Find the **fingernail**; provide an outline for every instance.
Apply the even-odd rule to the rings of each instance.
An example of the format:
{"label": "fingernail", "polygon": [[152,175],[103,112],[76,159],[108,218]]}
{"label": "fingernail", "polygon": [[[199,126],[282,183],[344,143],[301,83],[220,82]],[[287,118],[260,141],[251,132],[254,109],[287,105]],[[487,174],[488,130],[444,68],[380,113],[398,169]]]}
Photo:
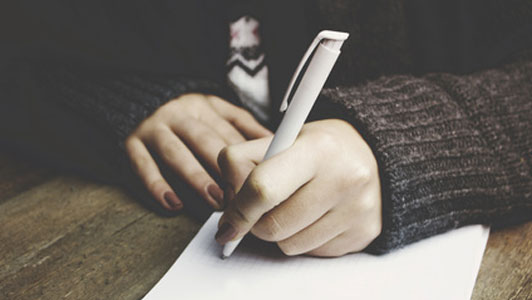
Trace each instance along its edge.
{"label": "fingernail", "polygon": [[207,191],[212,198],[217,202],[221,209],[222,208],[224,207],[224,194],[222,190],[215,184],[211,184],[207,186]]}
{"label": "fingernail", "polygon": [[173,191],[168,191],[164,193],[164,196],[163,196],[166,202],[171,208],[176,209],[181,209],[183,205],[177,196]]}
{"label": "fingernail", "polygon": [[223,223],[219,229],[215,236],[216,241],[220,244],[224,244],[230,241],[236,236],[237,232],[233,226],[229,223]]}

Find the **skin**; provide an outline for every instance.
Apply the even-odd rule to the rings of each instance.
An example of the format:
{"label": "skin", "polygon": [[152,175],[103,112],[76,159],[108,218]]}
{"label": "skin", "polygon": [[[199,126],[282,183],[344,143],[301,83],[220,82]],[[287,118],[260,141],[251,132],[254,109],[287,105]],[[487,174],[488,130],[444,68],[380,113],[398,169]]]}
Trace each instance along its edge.
{"label": "skin", "polygon": [[363,250],[380,234],[382,228],[380,183],[377,164],[372,151],[356,130],[349,124],[343,121],[330,119],[306,124],[292,147],[265,161],[261,162],[272,137],[264,138],[226,147],[220,154],[218,161],[224,178],[228,184],[226,195],[228,206],[220,220],[217,241],[221,244],[237,239],[250,231],[260,239],[275,242],[286,255],[295,255],[304,254],[327,257],[338,256]]}
{"label": "skin", "polygon": [[[219,230],[215,237],[220,244],[239,238],[249,232],[266,241],[276,242],[281,250],[287,255],[340,256],[348,253],[361,251],[379,235],[382,228],[380,183],[377,164],[372,151],[357,131],[345,121],[330,119],[306,124],[292,147],[263,162],[263,157],[272,138],[272,133],[260,125],[248,112],[214,96],[195,94],[187,94],[168,102],[143,122],[127,139],[125,145],[133,167],[155,199],[166,209],[176,211],[182,208],[183,204],[161,173],[152,153],[156,153],[166,165],[192,187],[215,209],[220,209],[227,205],[219,224]],[[209,173],[213,173],[222,178],[225,188],[224,192]]]}
{"label": "skin", "polygon": [[187,94],[168,102],[143,121],[133,133],[125,140],[125,145],[132,167],[157,202],[166,209],[172,211],[177,211],[183,208],[183,203],[163,176],[152,154],[157,154],[163,163],[188,184],[214,208],[219,209],[223,208],[223,192],[219,185],[208,172],[220,175],[221,171],[217,163],[217,158],[221,150],[230,145],[241,143],[250,140],[272,135],[272,133],[257,122],[249,112],[215,96],[199,94]]}

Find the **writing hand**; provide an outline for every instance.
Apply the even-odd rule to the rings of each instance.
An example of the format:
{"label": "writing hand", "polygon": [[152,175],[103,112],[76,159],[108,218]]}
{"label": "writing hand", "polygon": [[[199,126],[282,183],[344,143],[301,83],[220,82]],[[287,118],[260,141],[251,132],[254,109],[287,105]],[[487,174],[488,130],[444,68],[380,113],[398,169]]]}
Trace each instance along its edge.
{"label": "writing hand", "polygon": [[275,242],[286,255],[308,254],[318,256],[338,256],[362,250],[380,234],[382,228],[380,183],[376,161],[370,148],[354,128],[346,122],[338,120],[325,120],[306,124],[292,147],[261,163],[261,161],[272,138],[270,137],[226,147],[220,154],[218,160],[223,176],[228,185],[225,195],[229,202],[219,224],[219,229],[216,237],[218,242],[222,244],[241,237],[249,231],[263,240]]}

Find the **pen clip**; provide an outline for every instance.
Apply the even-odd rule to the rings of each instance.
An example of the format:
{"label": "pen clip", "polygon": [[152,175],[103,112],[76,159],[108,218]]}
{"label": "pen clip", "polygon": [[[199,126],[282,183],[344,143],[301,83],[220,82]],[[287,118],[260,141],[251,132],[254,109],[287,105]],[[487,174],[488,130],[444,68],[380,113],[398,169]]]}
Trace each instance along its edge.
{"label": "pen clip", "polygon": [[327,39],[333,40],[344,41],[348,38],[349,34],[348,33],[328,30],[324,30],[319,33],[312,42],[302,58],[294,74],[291,79],[287,90],[285,94],[280,108],[280,112],[284,112],[288,107],[288,99],[291,93],[295,83],[300,73],[313,52],[322,40]]}

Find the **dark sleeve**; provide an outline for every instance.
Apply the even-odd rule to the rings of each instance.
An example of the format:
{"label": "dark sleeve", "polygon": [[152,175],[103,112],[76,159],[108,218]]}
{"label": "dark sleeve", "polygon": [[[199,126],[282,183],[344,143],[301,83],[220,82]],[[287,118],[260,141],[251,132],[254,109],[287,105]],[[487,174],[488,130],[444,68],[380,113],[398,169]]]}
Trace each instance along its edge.
{"label": "dark sleeve", "polygon": [[328,117],[340,117],[352,123],[361,133],[372,149],[378,162],[382,186],[383,212],[383,232],[366,251],[383,253],[432,235],[469,224],[482,223],[498,227],[530,220],[532,216],[532,60],[523,60],[501,67],[462,76],[438,73],[417,77],[406,75],[388,76],[357,86],[336,88],[324,90],[319,109]]}
{"label": "dark sleeve", "polygon": [[[223,91],[211,81],[189,77],[156,76],[152,74],[96,74],[79,68],[75,69],[53,65],[30,63],[19,63],[4,73],[0,81],[0,144],[4,150],[8,149],[23,154],[23,159],[30,157],[52,168],[83,175],[101,181],[125,186],[137,199],[150,208],[161,213],[165,213],[145,190],[142,183],[131,170],[127,156],[123,148],[123,141],[142,121],[164,103],[183,94],[196,92],[224,96]],[[172,183],[183,197],[197,199],[193,192],[176,179],[171,179]],[[164,176],[173,176],[162,169]],[[201,213],[206,208],[200,208]]]}
{"label": "dark sleeve", "polygon": [[[126,156],[121,146],[126,136],[146,117],[164,103],[183,94],[193,92],[220,94],[218,86],[224,79],[228,25],[225,19],[225,1],[207,0],[160,1],[122,0],[103,1],[53,0],[44,2],[21,0],[0,1],[0,34],[3,43],[0,49],[0,146],[24,154],[23,159],[31,155],[41,162],[53,167],[76,172],[107,182],[125,184],[129,187],[143,187],[131,173]],[[154,204],[153,200],[147,194],[145,203]]]}
{"label": "dark sleeve", "polygon": [[25,66],[23,72],[27,72],[26,77],[21,83],[28,84],[34,84],[40,99],[46,103],[62,106],[81,118],[85,118],[103,131],[112,136],[116,141],[120,145],[139,123],[168,101],[188,93],[198,93],[222,95],[222,88],[216,83],[208,80],[191,77],[130,73],[113,73],[109,74],[95,73],[84,70],[55,66],[33,64]]}

